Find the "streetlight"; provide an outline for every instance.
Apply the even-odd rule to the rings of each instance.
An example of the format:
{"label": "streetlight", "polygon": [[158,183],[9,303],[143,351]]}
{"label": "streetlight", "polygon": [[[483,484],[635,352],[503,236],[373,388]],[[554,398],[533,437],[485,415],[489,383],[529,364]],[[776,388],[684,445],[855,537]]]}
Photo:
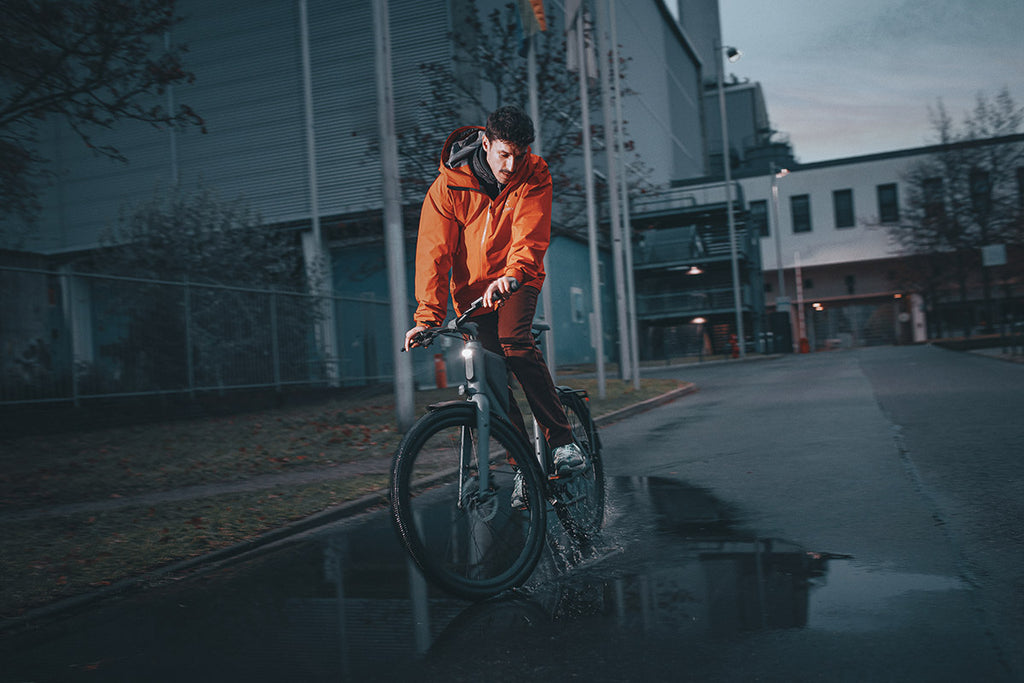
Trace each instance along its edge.
{"label": "streetlight", "polygon": [[[772,330],[776,353],[785,350],[780,348],[779,333],[789,329],[789,301],[786,291],[781,248],[781,227],[779,215],[778,179],[785,177],[790,172],[786,169],[777,169],[773,164],[771,181],[772,219],[776,257],[778,289],[776,297],[776,311],[773,317]],[[782,343],[786,340],[788,335],[782,335]]]}
{"label": "streetlight", "polygon": [[[726,200],[733,290],[737,335],[739,342],[739,357],[745,357],[745,341],[739,273],[735,224],[733,208],[731,166],[724,89],[724,66],[720,60],[717,77],[718,94],[721,124],[724,175],[726,190]],[[723,46],[716,42],[716,55],[723,50],[730,64],[735,62],[743,55],[737,48],[730,46]]]}
{"label": "streetlight", "polygon": [[778,180],[789,174],[788,169],[777,169],[773,164],[771,181],[772,215],[777,268],[778,292],[776,299],[777,310],[781,310],[779,306],[785,306],[788,310],[788,300],[786,292],[781,253],[781,228],[779,220],[779,211]]}

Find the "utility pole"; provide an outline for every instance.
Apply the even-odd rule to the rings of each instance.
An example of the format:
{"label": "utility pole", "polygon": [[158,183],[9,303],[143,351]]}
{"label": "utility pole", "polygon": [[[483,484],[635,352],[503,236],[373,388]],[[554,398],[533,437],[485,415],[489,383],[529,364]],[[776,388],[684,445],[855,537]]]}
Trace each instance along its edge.
{"label": "utility pole", "polygon": [[383,192],[383,216],[391,311],[392,345],[397,424],[399,431],[404,432],[412,425],[414,416],[413,378],[411,357],[401,351],[410,321],[407,302],[406,268],[397,146],[394,125],[392,75],[388,5],[387,0],[373,0],[376,55],[377,94]]}

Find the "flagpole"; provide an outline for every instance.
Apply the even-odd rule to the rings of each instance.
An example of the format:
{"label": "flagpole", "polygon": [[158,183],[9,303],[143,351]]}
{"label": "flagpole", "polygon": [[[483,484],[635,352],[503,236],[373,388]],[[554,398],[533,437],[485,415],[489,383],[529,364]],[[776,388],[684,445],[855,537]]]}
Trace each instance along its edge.
{"label": "flagpole", "polygon": [[603,329],[596,221],[590,123],[587,80],[587,58],[585,45],[584,14],[585,0],[581,2],[575,18],[577,35],[578,77],[580,96],[585,189],[592,297],[592,346],[595,351],[598,397],[603,399],[606,395],[605,384]]}
{"label": "flagpole", "polygon": [[631,363],[630,338],[626,308],[625,278],[623,260],[622,227],[620,221],[615,148],[613,143],[615,127],[612,116],[608,56],[608,41],[606,31],[609,25],[607,0],[597,0],[598,10],[598,61],[601,85],[601,97],[604,128],[605,154],[608,172],[607,183],[609,202],[610,231],[612,247],[613,271],[615,282],[616,313],[619,343],[619,367],[621,380],[629,380],[632,372]]}
{"label": "flagpole", "polygon": [[[536,59],[536,37],[535,34],[526,37],[528,53],[527,61],[528,92],[530,116],[534,123],[535,137],[532,147],[535,154],[543,158],[542,129],[539,107],[539,99],[537,90]],[[557,382],[557,369],[554,321],[552,307],[551,287],[550,284],[541,288],[541,296],[545,322],[549,325],[544,351],[547,365],[553,381]],[[546,250],[543,262],[545,273],[550,274],[548,253]]]}
{"label": "flagpole", "polygon": [[621,164],[620,184],[623,237],[626,277],[626,297],[629,322],[630,347],[632,353],[633,387],[638,390],[640,386],[639,348],[635,288],[632,235],[627,178],[627,171],[623,151],[624,130],[622,124],[624,120],[622,108],[622,101],[618,55],[617,26],[614,0],[608,0],[609,6],[613,86],[615,101],[617,130],[614,139],[617,164]]}

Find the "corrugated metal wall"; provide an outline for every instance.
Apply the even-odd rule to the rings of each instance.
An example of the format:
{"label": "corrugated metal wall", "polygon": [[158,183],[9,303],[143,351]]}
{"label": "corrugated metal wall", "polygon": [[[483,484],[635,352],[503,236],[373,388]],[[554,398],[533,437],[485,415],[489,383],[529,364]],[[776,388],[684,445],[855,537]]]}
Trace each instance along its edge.
{"label": "corrugated metal wall", "polygon": [[180,181],[186,188],[201,177],[205,184],[218,188],[227,197],[246,196],[268,222],[309,213],[297,2],[263,2],[218,0],[210,3],[183,2],[180,9],[188,18],[174,37],[189,44],[188,64],[198,76],[194,85],[177,89],[176,98],[197,110],[206,119],[207,135],[191,130],[177,137]]}
{"label": "corrugated metal wall", "polygon": [[[375,150],[377,135],[377,109],[374,52],[374,30],[370,0],[356,3],[363,6],[359,11],[339,11],[337,2],[314,2],[310,4],[310,23],[314,79],[315,125],[318,153],[318,180],[322,215],[379,207],[381,203],[379,159]],[[449,14],[446,0],[426,0],[418,2],[390,3],[390,23],[392,47],[392,69],[396,124],[399,128],[412,122],[420,109],[419,104],[428,94],[417,65],[426,62],[446,61],[452,51],[446,37],[449,31]]]}
{"label": "corrugated metal wall", "polygon": [[[178,177],[186,189],[201,180],[229,199],[244,195],[267,223],[310,220],[310,194],[303,91],[299,0],[181,0],[179,9],[186,20],[176,29],[173,40],[188,45],[187,66],[197,75],[194,84],[174,88],[174,101],[188,104],[205,119],[207,134],[193,127],[174,135]],[[377,135],[377,117],[372,0],[309,0],[308,8],[315,135],[321,215],[336,215],[380,206],[379,165],[373,149]],[[113,144],[131,161],[127,166],[92,153],[63,125],[55,121],[41,147],[60,175],[45,194],[41,228],[26,247],[46,252],[93,247],[124,206],[137,205],[173,182],[172,135],[167,131],[136,123],[120,123],[113,131],[98,131],[96,144]],[[416,118],[427,93],[416,66],[423,62],[448,60],[450,15],[447,0],[390,3],[396,119],[399,126]]]}
{"label": "corrugated metal wall", "polygon": [[[131,160],[126,166],[90,152],[68,129],[54,123],[42,151],[53,160],[58,179],[43,198],[45,208],[35,240],[24,247],[44,252],[95,248],[104,227],[115,222],[121,210],[147,200],[174,183],[174,169],[185,189],[201,181],[229,200],[242,194],[267,223],[309,221],[311,213],[304,105],[299,0],[180,0],[184,21],[174,32],[173,40],[188,45],[187,66],[197,75],[194,84],[174,88],[174,101],[190,105],[206,120],[207,135],[192,127],[174,134],[142,124],[122,123],[96,136],[96,144],[113,143]],[[376,208],[380,203],[380,176],[375,144],[377,133],[372,0],[308,0],[319,214],[326,217]],[[699,121],[694,64],[685,55],[654,3],[639,3],[636,12],[619,12],[620,40],[625,46],[623,56],[632,60],[626,75],[637,96],[626,101],[630,133],[656,184],[703,171]],[[431,95],[417,65],[450,60],[453,48],[448,36],[457,21],[452,14],[466,9],[460,0],[391,1],[395,118],[399,128],[425,116],[421,102]],[[480,4],[483,10],[500,0],[488,0]],[[433,157],[439,150],[414,150]]]}

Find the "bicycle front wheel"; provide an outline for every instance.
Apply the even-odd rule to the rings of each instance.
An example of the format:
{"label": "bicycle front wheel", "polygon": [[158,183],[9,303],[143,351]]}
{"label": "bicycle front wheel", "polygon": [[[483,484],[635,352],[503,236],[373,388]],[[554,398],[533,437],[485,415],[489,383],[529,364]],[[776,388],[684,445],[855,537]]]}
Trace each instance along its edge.
{"label": "bicycle front wheel", "polygon": [[587,405],[581,396],[570,390],[560,390],[559,395],[575,439],[586,459],[585,467],[571,475],[552,481],[556,512],[567,531],[579,540],[589,539],[600,530],[603,524],[605,505],[605,485],[600,443]]}
{"label": "bicycle front wheel", "polygon": [[[546,508],[539,469],[525,443],[511,425],[492,416],[486,486],[480,484],[475,406],[467,402],[439,409],[423,417],[408,431],[393,459],[391,485],[392,518],[407,551],[428,579],[456,596],[472,600],[484,599],[526,582],[535,567],[543,549]],[[521,481],[520,495],[513,501],[518,477]]]}

